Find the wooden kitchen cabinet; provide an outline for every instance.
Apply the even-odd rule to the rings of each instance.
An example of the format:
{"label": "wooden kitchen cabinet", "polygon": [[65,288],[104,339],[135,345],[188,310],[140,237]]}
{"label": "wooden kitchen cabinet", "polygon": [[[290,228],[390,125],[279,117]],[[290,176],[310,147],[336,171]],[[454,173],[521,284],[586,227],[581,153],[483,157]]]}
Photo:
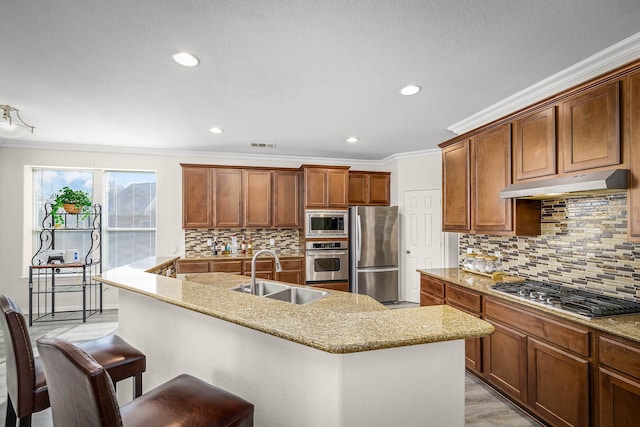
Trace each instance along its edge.
{"label": "wooden kitchen cabinet", "polygon": [[210,272],[221,272],[241,275],[243,272],[243,260],[220,259],[222,260],[210,260]]}
{"label": "wooden kitchen cabinet", "polygon": [[426,275],[422,274],[420,276],[420,306],[443,305],[445,304],[445,283]]}
{"label": "wooden kitchen cabinet", "polygon": [[282,272],[275,272],[275,280],[290,283],[303,285],[305,284],[304,267],[304,258],[299,257],[293,258],[288,258],[281,257],[281,262]]}
{"label": "wooden kitchen cabinet", "polygon": [[572,172],[621,164],[620,113],[620,103],[619,99],[620,81],[615,82],[600,86],[562,102],[561,107],[561,116],[563,159],[563,172]]}
{"label": "wooden kitchen cabinet", "polygon": [[513,132],[514,136],[513,157],[514,174],[516,182],[534,178],[544,177],[557,174],[556,106],[552,106],[540,111],[534,112],[514,121]]}
{"label": "wooden kitchen cabinet", "polygon": [[511,127],[507,124],[476,135],[471,139],[471,183],[472,229],[478,232],[491,232],[496,233],[509,232],[513,229],[512,216],[512,200],[500,198],[499,193],[502,189],[511,183]]}
{"label": "wooden kitchen cabinet", "polygon": [[213,208],[214,188],[214,180],[213,170],[208,168],[198,168],[182,167],[182,224],[183,228],[211,228],[214,224]]}
{"label": "wooden kitchen cabinet", "polygon": [[471,228],[470,187],[470,141],[466,139],[448,146],[442,149],[442,187],[443,231],[454,232],[468,232]]}
{"label": "wooden kitchen cabinet", "polygon": [[242,171],[243,196],[243,226],[248,227],[270,227],[272,224],[272,171],[268,170],[259,170],[247,169]]}
{"label": "wooden kitchen cabinet", "polygon": [[330,167],[314,165],[303,165],[304,181],[305,207],[314,209],[323,208],[348,208],[348,167]]}
{"label": "wooden kitchen cabinet", "polygon": [[177,261],[176,266],[176,272],[180,274],[195,273],[204,273],[209,272],[209,261],[205,260],[186,260],[182,259]]}
{"label": "wooden kitchen cabinet", "polygon": [[[261,259],[256,259],[256,277],[267,280],[274,280],[274,263],[273,259],[259,258]],[[242,270],[245,276],[251,276],[251,267],[252,262],[249,260],[242,261],[243,265]]]}
{"label": "wooden kitchen cabinet", "polygon": [[625,99],[628,103],[628,114],[624,116],[628,123],[627,128],[629,133],[630,169],[630,187],[628,191],[628,234],[629,240],[636,242],[640,241],[640,72],[636,72],[628,77],[626,88],[626,95]]}
{"label": "wooden kitchen cabinet", "polygon": [[390,206],[390,172],[385,172],[349,171],[349,205],[382,206]]}
{"label": "wooden kitchen cabinet", "polygon": [[624,426],[631,426],[636,425],[640,419],[640,346],[636,343],[617,337],[606,335],[599,335],[598,340],[599,369],[598,373],[599,395],[598,399],[599,405],[599,425],[603,427]]}
{"label": "wooden kitchen cabinet", "polygon": [[243,171],[240,169],[227,169],[217,168],[215,172],[215,226],[223,228],[236,228],[243,226],[243,187],[242,183]]}
{"label": "wooden kitchen cabinet", "polygon": [[300,215],[301,206],[300,205],[300,173],[297,171],[281,171],[277,170],[273,172],[273,226],[277,228],[298,228],[301,226]]}

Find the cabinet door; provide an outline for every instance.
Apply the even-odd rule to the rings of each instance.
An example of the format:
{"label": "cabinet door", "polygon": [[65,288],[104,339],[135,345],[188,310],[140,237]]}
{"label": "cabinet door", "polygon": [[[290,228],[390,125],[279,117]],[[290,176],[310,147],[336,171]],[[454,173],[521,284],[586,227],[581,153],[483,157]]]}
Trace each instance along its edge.
{"label": "cabinet door", "polygon": [[627,87],[628,92],[629,114],[624,117],[628,120],[630,159],[630,169],[631,173],[630,184],[630,188],[628,194],[628,232],[630,240],[635,241],[640,241],[640,72],[630,75]]}
{"label": "cabinet door", "polygon": [[534,408],[535,412],[553,425],[564,426],[589,426],[590,418],[589,383],[589,361],[575,356],[532,338],[528,338],[529,373],[528,377],[530,405]]}
{"label": "cabinet door", "polygon": [[288,283],[299,284],[304,284],[304,258],[293,258],[291,259],[281,259],[281,263],[282,271],[275,273],[275,280],[284,282]]}
{"label": "cabinet door", "polygon": [[274,171],[273,209],[274,221],[274,227],[291,228],[298,228],[300,225],[300,200],[299,173],[295,171]]}
{"label": "cabinet door", "polygon": [[637,425],[640,418],[640,382],[602,367],[599,370],[599,410],[600,426],[604,427],[633,426]]}
{"label": "cabinet door", "polygon": [[[256,277],[261,279],[272,280],[274,279],[274,265],[273,260],[269,259],[257,259],[256,262]],[[251,276],[251,261],[243,261],[243,271],[245,276]]]}
{"label": "cabinet door", "polygon": [[556,149],[556,107],[554,106],[521,118],[514,123],[514,164],[516,181],[557,174]]}
{"label": "cabinet door", "polygon": [[312,208],[322,208],[327,206],[327,179],[326,181],[327,172],[325,169],[307,168],[304,170],[305,188],[305,206]]}
{"label": "cabinet door", "polygon": [[187,261],[181,260],[177,262],[177,272],[182,274],[187,273],[204,273],[209,272],[209,262],[204,260],[199,261],[195,260]]}
{"label": "cabinet door", "polygon": [[267,170],[242,170],[242,180],[244,188],[244,227],[270,227],[272,224],[271,212],[272,202],[272,190],[271,186],[272,172]]}
{"label": "cabinet door", "polygon": [[216,197],[215,212],[216,226],[221,227],[238,227],[242,226],[243,218],[243,203],[242,170],[236,169],[216,169],[215,190]]}
{"label": "cabinet door", "polygon": [[196,168],[182,167],[182,224],[183,228],[210,228],[214,226],[213,207],[213,170],[209,168]]}
{"label": "cabinet door", "polygon": [[470,199],[469,194],[470,182],[469,159],[469,140],[464,140],[444,148],[442,151],[443,189],[442,200],[443,218],[443,231],[460,232],[466,232],[470,230]]}
{"label": "cabinet door", "polygon": [[523,403],[528,402],[527,365],[527,336],[500,323],[486,319],[495,326],[494,334],[484,338],[483,344],[486,350],[484,356],[484,364],[485,374],[491,383],[512,397]]}
{"label": "cabinet door", "polygon": [[349,173],[349,205],[365,205],[369,202],[368,197],[368,174],[364,173]]}
{"label": "cabinet door", "polygon": [[[465,340],[465,367],[479,374],[482,372],[482,338],[474,338]],[[458,305],[447,298],[447,304],[453,307],[477,318],[481,318],[480,314],[470,311],[466,308]],[[449,290],[449,285],[447,285],[447,294]]]}
{"label": "cabinet door", "polygon": [[444,299],[439,298],[427,293],[421,291],[420,294],[420,306],[444,305],[445,303]]}
{"label": "cabinet door", "polygon": [[371,174],[369,177],[369,204],[373,205],[386,206],[390,206],[390,174],[386,173],[385,174],[379,173],[381,174]]}
{"label": "cabinet door", "polygon": [[564,172],[570,172],[620,164],[621,158],[619,123],[619,82],[615,82],[605,86],[594,89],[584,94],[570,99],[562,103],[562,139]]}
{"label": "cabinet door", "polygon": [[240,275],[243,271],[242,260],[215,260],[210,262],[210,272],[223,272],[232,274],[236,274]]}
{"label": "cabinet door", "polygon": [[327,169],[327,207],[337,207],[348,208],[348,170],[344,169]]}
{"label": "cabinet door", "polygon": [[512,201],[508,199],[500,199],[499,192],[511,182],[511,136],[510,125],[506,124],[482,133],[472,138],[471,143],[471,184],[472,229],[478,232],[509,232],[513,231],[512,222]]}

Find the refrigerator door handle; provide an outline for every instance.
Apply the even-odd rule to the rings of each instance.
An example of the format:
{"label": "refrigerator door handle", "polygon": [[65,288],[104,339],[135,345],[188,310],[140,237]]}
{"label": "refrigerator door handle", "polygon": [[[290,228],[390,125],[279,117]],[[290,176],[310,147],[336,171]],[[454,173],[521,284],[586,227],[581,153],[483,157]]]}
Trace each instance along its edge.
{"label": "refrigerator door handle", "polygon": [[360,262],[361,254],[361,224],[360,215],[356,215],[356,231],[355,229],[356,235],[356,258],[357,262]]}
{"label": "refrigerator door handle", "polygon": [[367,269],[359,268],[356,270],[359,272],[367,272],[372,273],[383,272],[387,272],[398,271],[398,267],[392,267],[388,268],[365,268]]}

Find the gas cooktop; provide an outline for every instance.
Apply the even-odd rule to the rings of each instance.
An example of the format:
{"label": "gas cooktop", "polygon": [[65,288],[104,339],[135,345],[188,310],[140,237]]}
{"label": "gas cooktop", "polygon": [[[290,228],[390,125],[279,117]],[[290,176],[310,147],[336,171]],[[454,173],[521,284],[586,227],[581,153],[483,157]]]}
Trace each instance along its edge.
{"label": "gas cooktop", "polygon": [[640,303],[626,300],[592,292],[544,282],[530,281],[525,282],[499,283],[493,286],[493,290],[511,295],[538,305],[570,313],[589,319],[629,314],[640,313]]}

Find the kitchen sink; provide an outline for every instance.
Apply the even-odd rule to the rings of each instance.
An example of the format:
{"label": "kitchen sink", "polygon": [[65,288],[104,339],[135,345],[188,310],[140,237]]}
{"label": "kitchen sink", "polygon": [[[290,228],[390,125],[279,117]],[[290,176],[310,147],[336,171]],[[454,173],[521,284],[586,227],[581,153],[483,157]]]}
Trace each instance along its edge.
{"label": "kitchen sink", "polygon": [[[276,282],[261,280],[256,282],[257,292],[256,296],[269,298],[300,305],[312,303],[329,295],[329,291],[324,291],[291,286]],[[251,290],[251,284],[247,283],[232,288],[229,290],[250,294]]]}

